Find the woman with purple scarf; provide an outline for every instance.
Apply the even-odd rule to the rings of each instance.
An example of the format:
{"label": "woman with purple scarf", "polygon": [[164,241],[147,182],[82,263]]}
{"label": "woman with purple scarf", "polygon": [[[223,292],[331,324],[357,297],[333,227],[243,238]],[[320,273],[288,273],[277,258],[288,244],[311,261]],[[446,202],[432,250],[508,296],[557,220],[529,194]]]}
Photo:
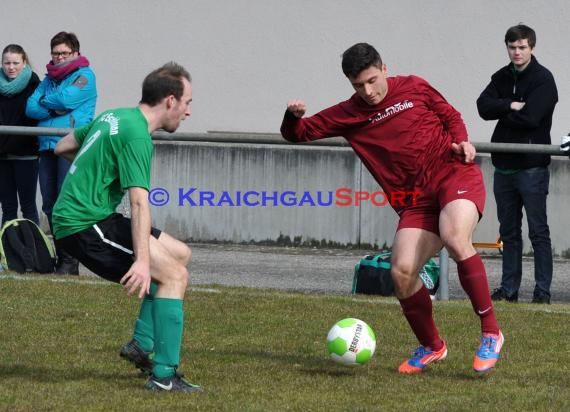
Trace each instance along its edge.
{"label": "woman with purple scarf", "polygon": [[[27,102],[26,115],[34,119],[38,119],[38,127],[69,128],[75,128],[85,125],[93,119],[95,112],[97,95],[95,75],[89,66],[88,59],[80,54],[80,44],[75,34],[61,31],[51,39],[51,59],[47,66],[47,74]],[[66,175],[71,165],[67,160],[54,155],[54,148],[62,136],[39,136],[39,152],[40,156],[39,171],[40,190],[42,195],[42,210],[46,214],[51,229],[51,218],[52,210]],[[57,250],[58,258],[57,273],[66,274],[78,274],[78,262],[62,250]]]}

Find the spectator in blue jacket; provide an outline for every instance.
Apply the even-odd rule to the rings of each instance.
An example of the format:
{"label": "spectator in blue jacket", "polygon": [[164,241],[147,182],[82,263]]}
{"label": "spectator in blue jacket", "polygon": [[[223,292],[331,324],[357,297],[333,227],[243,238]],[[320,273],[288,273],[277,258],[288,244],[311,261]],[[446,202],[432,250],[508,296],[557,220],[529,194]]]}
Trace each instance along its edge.
{"label": "spectator in blue jacket", "polygon": [[[91,70],[88,59],[80,54],[80,42],[74,33],[61,31],[51,39],[51,59],[47,66],[47,74],[27,102],[26,113],[30,118],[37,119],[39,127],[67,128],[75,128],[85,125],[93,119],[95,113],[97,94],[95,73]],[[42,210],[46,214],[51,229],[51,216],[53,207],[71,163],[64,159],[54,155],[54,148],[62,136],[39,136],[39,152],[40,156],[39,171],[39,180],[42,197]],[[62,250],[58,250],[58,273],[78,274],[78,264],[76,260]]]}

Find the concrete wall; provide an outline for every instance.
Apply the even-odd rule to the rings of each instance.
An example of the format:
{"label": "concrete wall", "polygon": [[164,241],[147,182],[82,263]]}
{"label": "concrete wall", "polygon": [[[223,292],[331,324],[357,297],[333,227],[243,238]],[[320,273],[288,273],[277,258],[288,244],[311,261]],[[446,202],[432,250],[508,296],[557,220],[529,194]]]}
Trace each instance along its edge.
{"label": "concrete wall", "polygon": [[176,60],[188,67],[194,78],[193,117],[183,125],[182,131],[201,132],[210,131],[277,132],[287,99],[305,98],[311,113],[347,98],[353,91],[340,71],[340,55],[346,48],[359,41],[369,42],[378,47],[392,75],[414,73],[426,78],[444,94],[462,113],[473,141],[488,141],[494,122],[484,122],[477,115],[475,100],[490,79],[491,74],[508,61],[503,39],[507,28],[522,21],[536,29],[538,37],[535,56],[554,73],[559,88],[560,102],[554,115],[553,136],[557,138],[570,130],[570,55],[567,51],[567,29],[570,18],[570,2],[563,0],[540,1],[532,0],[477,1],[421,0],[356,0],[352,1],[330,0],[211,0],[57,0],[53,2],[20,0],[11,2],[0,27],[0,38],[4,44],[19,43],[25,47],[38,74],[43,77],[49,57],[49,40],[59,30],[75,31],[81,42],[82,53],[88,57],[97,76],[99,95],[98,111],[117,106],[134,105],[139,101],[141,80],[150,70],[169,60]]}
{"label": "concrete wall", "polygon": [[[301,206],[285,206],[282,201],[267,200],[264,207],[262,191],[272,197],[276,191],[279,198],[285,193],[287,204],[298,203],[306,191],[317,205],[319,190],[323,195],[322,202],[328,202],[328,193],[340,187],[355,188],[360,187],[360,164],[350,149],[324,147],[295,147],[271,145],[202,143],[159,143],[156,147],[155,163],[153,167],[153,186],[166,189],[172,195],[168,205],[153,208],[154,223],[181,238],[197,240],[244,242],[276,241],[281,237],[292,239],[301,236],[305,242],[311,240],[353,244],[359,242],[359,210],[352,207],[326,206],[311,206],[309,202]],[[185,191],[196,188],[192,198],[196,204],[200,204],[199,191],[209,191],[215,194],[216,205],[225,191],[231,196],[234,207],[226,203],[221,206],[192,206],[187,201],[181,207],[176,200],[179,187]],[[255,206],[247,206],[244,199],[238,207],[238,192],[243,195],[247,192],[256,192],[261,194],[249,196],[249,204],[261,203]],[[297,202],[285,192],[294,192]]]}
{"label": "concrete wall", "polygon": [[[334,201],[343,199],[333,199],[333,206],[318,206],[318,192],[322,193],[322,204],[329,200],[328,192],[334,192],[340,188],[372,192],[381,190],[350,148],[214,143],[157,142],[153,173],[153,188],[165,189],[171,197],[166,206],[153,206],[153,224],[182,239],[200,241],[261,242],[292,241],[330,245],[391,245],[398,218],[390,206],[375,206],[370,202],[363,202],[358,206],[337,206]],[[567,188],[570,180],[570,162],[563,158],[553,158],[548,208],[553,247],[557,255],[570,252],[570,239],[567,235],[569,220],[564,207],[570,203],[570,194]],[[489,156],[478,156],[484,174],[488,193],[485,214],[477,229],[474,241],[494,242],[498,234],[495,205],[492,189],[492,167]],[[297,206],[284,206],[281,200],[267,200],[264,207],[262,191],[273,197],[275,192],[280,196],[288,191],[296,193]],[[200,205],[200,192],[212,192],[214,207],[205,201]],[[255,206],[247,206],[242,196],[248,191],[260,193],[249,196],[249,203],[260,202]],[[180,206],[178,188],[184,193],[196,188]],[[305,192],[309,192],[315,206],[308,202],[298,205]],[[523,227],[526,253],[531,251],[530,243],[527,239],[526,221]],[[225,192],[229,193],[226,201],[216,206],[223,198]],[[238,192],[241,193],[241,205],[238,206]],[[285,201],[292,202],[292,197],[286,197]],[[165,199],[161,193],[156,199]]]}

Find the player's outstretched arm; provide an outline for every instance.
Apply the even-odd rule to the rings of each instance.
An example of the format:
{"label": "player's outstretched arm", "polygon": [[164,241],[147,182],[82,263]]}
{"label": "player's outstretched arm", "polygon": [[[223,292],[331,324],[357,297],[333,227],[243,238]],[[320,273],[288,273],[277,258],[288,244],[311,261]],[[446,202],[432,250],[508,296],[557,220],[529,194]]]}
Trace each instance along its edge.
{"label": "player's outstretched arm", "polygon": [[64,158],[69,161],[73,161],[80,147],[75,138],[74,132],[72,131],[61,139],[57,144],[54,150],[55,154]]}

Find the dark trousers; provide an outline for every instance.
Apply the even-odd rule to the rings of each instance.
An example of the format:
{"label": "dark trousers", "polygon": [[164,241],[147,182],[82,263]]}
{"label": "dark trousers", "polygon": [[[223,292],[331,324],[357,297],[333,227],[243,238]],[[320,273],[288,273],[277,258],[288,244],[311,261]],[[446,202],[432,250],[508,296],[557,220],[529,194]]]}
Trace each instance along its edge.
{"label": "dark trousers", "polygon": [[63,184],[64,179],[71,165],[71,163],[63,158],[57,156],[51,151],[40,151],[39,172],[39,177],[40,189],[42,197],[42,211],[46,214],[51,230],[52,228],[52,220],[51,222],[53,208]]}
{"label": "dark trousers", "polygon": [[500,224],[499,231],[503,244],[503,269],[501,287],[510,295],[518,292],[522,277],[522,259],[523,245],[521,228],[522,224],[523,208],[526,213],[530,239],[534,253],[535,272],[534,270],[535,284],[534,295],[545,293],[549,296],[553,270],[552,250],[549,227],[547,221],[547,199],[549,184],[549,171],[546,166],[521,170],[511,175],[506,175],[496,172],[494,174],[494,184],[493,188],[496,202],[498,219]]}
{"label": "dark trousers", "polygon": [[0,159],[0,202],[2,209],[2,224],[18,217],[18,206],[20,207],[23,217],[32,221],[38,224],[39,220],[38,210],[36,204],[36,196],[38,177],[38,160]]}

